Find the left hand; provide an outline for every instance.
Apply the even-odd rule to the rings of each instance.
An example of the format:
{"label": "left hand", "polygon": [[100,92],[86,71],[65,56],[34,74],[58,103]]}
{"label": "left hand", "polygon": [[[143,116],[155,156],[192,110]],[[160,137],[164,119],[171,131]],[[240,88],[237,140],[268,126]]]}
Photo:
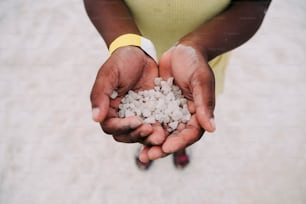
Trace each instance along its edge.
{"label": "left hand", "polygon": [[140,159],[143,158],[143,161],[146,161],[159,158],[185,148],[199,140],[205,131],[212,132],[215,130],[214,115],[213,113],[215,105],[215,84],[214,75],[206,59],[206,56],[200,52],[197,48],[187,45],[180,44],[164,53],[160,60],[159,65],[160,76],[164,79],[171,77],[173,77],[175,82],[181,89],[185,97],[188,101],[188,108],[192,115],[190,121],[186,124],[180,124],[177,130],[170,134],[166,139],[162,146],[148,149],[146,146],[140,154]]}

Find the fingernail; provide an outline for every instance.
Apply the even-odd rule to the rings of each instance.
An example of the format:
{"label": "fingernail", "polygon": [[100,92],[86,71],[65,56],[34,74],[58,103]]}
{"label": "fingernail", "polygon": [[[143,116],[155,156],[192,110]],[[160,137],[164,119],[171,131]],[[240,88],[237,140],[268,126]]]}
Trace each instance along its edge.
{"label": "fingernail", "polygon": [[211,132],[214,132],[216,130],[216,126],[215,121],[212,117],[212,119],[210,119],[211,128],[212,128]]}
{"label": "fingernail", "polygon": [[148,133],[146,132],[141,131],[140,134],[141,137],[147,137],[148,135]]}
{"label": "fingernail", "polygon": [[100,111],[99,108],[95,107],[97,108],[93,108],[92,111],[92,119],[97,122],[99,122],[98,119],[99,119],[99,115]]}
{"label": "fingernail", "polygon": [[159,145],[163,144],[163,143],[166,138],[165,139],[162,135],[158,135],[158,137],[156,134],[156,138],[155,136],[152,142],[153,142],[153,145]]}

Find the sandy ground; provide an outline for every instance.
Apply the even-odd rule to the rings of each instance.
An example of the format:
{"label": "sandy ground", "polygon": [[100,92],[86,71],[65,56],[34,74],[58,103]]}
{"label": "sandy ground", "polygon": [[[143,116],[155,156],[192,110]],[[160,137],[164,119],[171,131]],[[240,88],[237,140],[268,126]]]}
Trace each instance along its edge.
{"label": "sandy ground", "polygon": [[19,0],[1,0],[0,5],[0,189],[0,204],[50,204],[124,204],[128,203],[181,204],[191,203],[198,204],[244,204],[248,203],[277,204],[306,204],[306,198],[306,99],[306,60],[305,56],[306,48],[306,2],[301,0],[274,0],[263,25],[257,35],[246,44],[233,52],[232,60],[228,68],[225,92],[218,100],[216,111],[217,132],[206,135],[192,147],[192,163],[185,171],[179,171],[174,168],[170,157],[157,161],[149,172],[140,172],[134,165],[133,156],[136,146],[117,143],[112,140],[111,136],[103,134],[98,125],[92,122],[89,98],[89,93],[97,71],[99,67],[107,57],[107,51],[103,42],[88,19],[80,0],[55,0],[51,1]]}

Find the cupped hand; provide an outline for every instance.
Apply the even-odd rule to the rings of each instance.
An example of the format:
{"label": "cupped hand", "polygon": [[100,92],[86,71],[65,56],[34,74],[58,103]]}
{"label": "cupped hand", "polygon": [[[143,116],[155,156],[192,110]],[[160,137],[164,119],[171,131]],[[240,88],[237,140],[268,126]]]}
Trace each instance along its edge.
{"label": "cupped hand", "polygon": [[168,136],[162,146],[162,151],[165,153],[173,153],[186,147],[194,143],[199,140],[205,131],[212,132],[215,130],[214,115],[213,113],[215,105],[215,84],[214,75],[207,61],[205,54],[201,52],[195,47],[188,45],[179,44],[167,51],[161,58],[159,64],[159,73],[162,78],[166,79],[170,77],[173,77],[176,84],[181,88],[183,95],[187,98],[189,111],[191,112],[192,116],[190,120],[187,124],[181,124],[179,128]]}
{"label": "cupped hand", "polygon": [[[98,73],[91,92],[91,99],[93,115],[93,119],[101,124],[101,126],[104,132],[112,135],[116,141],[130,143],[139,142],[145,144],[153,144],[160,145],[164,141],[167,134],[160,125],[156,124],[152,125],[148,124],[143,124],[140,118],[135,116],[124,118],[119,118],[118,113],[118,108],[122,97],[130,90],[136,91],[150,89],[154,88],[154,80],[158,75],[158,67],[154,60],[143,52],[140,48],[132,46],[128,46],[126,47],[118,48],[107,60],[100,69]],[[117,98],[112,99],[112,94],[115,90],[118,94]]]}

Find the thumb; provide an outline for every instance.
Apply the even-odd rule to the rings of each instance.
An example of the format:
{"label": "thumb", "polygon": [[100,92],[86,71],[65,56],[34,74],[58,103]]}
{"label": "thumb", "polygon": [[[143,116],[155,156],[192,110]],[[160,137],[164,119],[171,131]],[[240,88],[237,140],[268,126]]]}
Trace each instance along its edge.
{"label": "thumb", "polygon": [[109,105],[110,101],[108,96],[103,93],[93,93],[91,94],[92,112],[92,119],[96,122],[103,122],[106,117],[107,114],[109,109]]}
{"label": "thumb", "polygon": [[[191,83],[192,85],[192,92],[195,106],[196,116],[196,117],[202,128],[209,132],[214,132],[216,128],[214,118],[214,113],[213,115],[215,104],[215,86],[213,74],[208,80],[206,76],[205,78],[198,78],[194,80],[193,79]],[[206,78],[206,80],[202,80],[205,79]]]}
{"label": "thumb", "polygon": [[92,108],[92,117],[94,121],[99,122],[103,122],[107,115],[109,110],[110,103],[110,99],[116,86],[114,82],[112,84],[112,82],[111,78],[106,75],[103,74],[105,73],[99,73],[91,91],[90,97]]}
{"label": "thumb", "polygon": [[171,64],[171,58],[172,52],[174,48],[175,47],[172,47],[161,56],[159,63],[159,76],[164,79],[164,80],[169,78],[172,77]]}

